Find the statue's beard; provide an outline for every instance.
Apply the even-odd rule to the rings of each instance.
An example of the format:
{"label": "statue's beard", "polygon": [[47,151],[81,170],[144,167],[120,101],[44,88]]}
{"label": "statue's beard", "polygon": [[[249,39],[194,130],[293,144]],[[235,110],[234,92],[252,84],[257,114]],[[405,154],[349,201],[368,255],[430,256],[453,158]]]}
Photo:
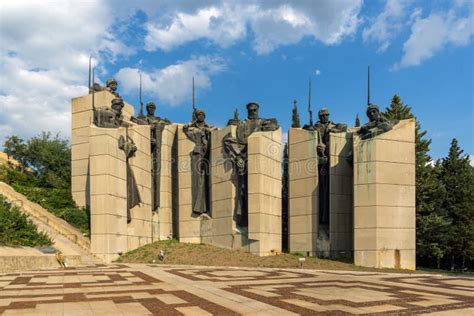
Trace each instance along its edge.
{"label": "statue's beard", "polygon": [[248,116],[249,119],[257,119],[258,118],[258,114],[256,113],[250,113]]}

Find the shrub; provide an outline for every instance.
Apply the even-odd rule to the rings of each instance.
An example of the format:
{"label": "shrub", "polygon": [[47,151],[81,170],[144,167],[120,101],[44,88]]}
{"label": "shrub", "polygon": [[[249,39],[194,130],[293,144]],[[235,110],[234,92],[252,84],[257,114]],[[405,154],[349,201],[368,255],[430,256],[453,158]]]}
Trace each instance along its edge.
{"label": "shrub", "polygon": [[38,232],[37,226],[32,222],[29,219],[27,215],[20,212],[18,208],[7,202],[4,197],[0,196],[0,245],[5,246],[25,246],[29,247],[44,246],[51,246],[53,243],[50,237],[46,234],[42,232]]}

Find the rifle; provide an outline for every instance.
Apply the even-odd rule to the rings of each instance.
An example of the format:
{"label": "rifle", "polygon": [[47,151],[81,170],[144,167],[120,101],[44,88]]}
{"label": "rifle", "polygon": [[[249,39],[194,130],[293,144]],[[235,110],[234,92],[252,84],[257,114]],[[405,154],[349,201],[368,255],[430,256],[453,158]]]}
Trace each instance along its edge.
{"label": "rifle", "polygon": [[311,79],[309,79],[309,90],[308,103],[309,121],[310,128],[314,127],[313,126],[313,117],[311,107]]}
{"label": "rifle", "polygon": [[91,56],[90,54],[89,61],[89,66],[88,81],[88,85],[89,93],[91,93]]}
{"label": "rifle", "polygon": [[370,102],[370,64],[368,67],[367,79],[368,77],[367,81],[368,79],[367,83],[368,85],[367,98],[367,105],[368,107],[371,103]]}
{"label": "rifle", "polygon": [[143,118],[144,114],[143,116],[143,109],[142,92],[142,79],[141,72],[139,73],[140,77],[140,81],[139,96],[140,110],[139,114],[139,118]]}
{"label": "rifle", "polygon": [[192,116],[192,121],[195,121],[196,119],[196,115],[195,98],[195,88],[194,81],[194,77],[193,75],[192,82],[192,107],[193,111]]}

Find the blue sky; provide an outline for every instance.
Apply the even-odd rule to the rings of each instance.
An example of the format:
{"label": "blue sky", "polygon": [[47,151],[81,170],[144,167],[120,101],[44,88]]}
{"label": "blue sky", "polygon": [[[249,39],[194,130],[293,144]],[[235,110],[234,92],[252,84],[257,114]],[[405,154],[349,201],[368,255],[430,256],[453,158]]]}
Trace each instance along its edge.
{"label": "blue sky", "polygon": [[191,76],[196,78],[197,106],[206,110],[208,122],[223,127],[236,108],[245,117],[245,104],[250,100],[260,102],[262,117],[277,117],[285,132],[291,124],[291,110],[294,98],[298,101],[302,121],[309,119],[306,112],[309,77],[313,83],[313,110],[328,106],[333,121],[354,124],[356,113],[365,123],[367,64],[372,68],[372,101],[382,108],[389,106],[392,95],[399,94],[412,110],[433,140],[430,151],[434,158],[445,156],[452,138],[456,137],[467,154],[474,155],[473,126],[473,58],[474,10],[472,1],[363,1],[359,0],[323,1],[174,1],[140,1],[128,4],[111,1],[68,2],[28,1],[1,2],[0,7],[0,112],[0,143],[8,135],[16,134],[26,138],[45,130],[70,135],[70,98],[87,93],[87,57],[92,54],[99,82],[114,76],[119,82],[119,91],[129,103],[138,105],[138,71],[143,75],[144,101],[155,100],[158,114],[177,122],[187,122],[191,115]]}

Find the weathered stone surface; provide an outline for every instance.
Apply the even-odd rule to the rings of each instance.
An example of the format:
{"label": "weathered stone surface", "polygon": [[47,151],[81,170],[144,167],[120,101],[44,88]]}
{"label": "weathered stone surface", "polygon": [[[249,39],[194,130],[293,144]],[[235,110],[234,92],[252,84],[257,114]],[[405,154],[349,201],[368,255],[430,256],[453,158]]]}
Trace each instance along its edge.
{"label": "weathered stone surface", "polygon": [[388,267],[393,268],[415,269],[415,156],[414,151],[415,119],[402,120],[388,132],[371,139],[361,141],[358,137],[354,137],[354,250],[355,264],[380,268]]}

